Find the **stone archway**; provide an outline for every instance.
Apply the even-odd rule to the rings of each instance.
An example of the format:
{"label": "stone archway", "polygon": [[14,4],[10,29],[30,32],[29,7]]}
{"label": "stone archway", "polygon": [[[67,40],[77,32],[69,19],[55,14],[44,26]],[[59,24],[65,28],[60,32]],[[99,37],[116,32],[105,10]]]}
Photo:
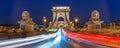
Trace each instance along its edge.
{"label": "stone archway", "polygon": [[58,20],[59,21],[64,21],[64,18],[63,17],[59,17]]}
{"label": "stone archway", "polygon": [[52,26],[53,25],[52,27],[58,27],[59,20],[62,20],[65,24],[67,28],[70,22],[69,17],[69,15],[70,7],[68,6],[55,6],[52,8],[53,16]]}

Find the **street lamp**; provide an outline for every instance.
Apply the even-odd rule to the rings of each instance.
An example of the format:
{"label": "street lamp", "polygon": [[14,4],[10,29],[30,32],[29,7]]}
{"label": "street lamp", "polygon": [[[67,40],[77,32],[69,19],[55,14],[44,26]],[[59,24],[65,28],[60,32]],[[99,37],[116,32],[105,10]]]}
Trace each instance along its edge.
{"label": "street lamp", "polygon": [[78,18],[75,18],[74,22],[75,20],[76,24],[78,22]]}
{"label": "street lamp", "polygon": [[75,27],[76,28],[77,28],[77,24],[79,20],[77,17],[75,19],[74,17]]}
{"label": "street lamp", "polygon": [[46,26],[47,18],[45,17],[43,17],[44,29]]}
{"label": "street lamp", "polygon": [[72,25],[73,22],[71,20],[70,24]]}

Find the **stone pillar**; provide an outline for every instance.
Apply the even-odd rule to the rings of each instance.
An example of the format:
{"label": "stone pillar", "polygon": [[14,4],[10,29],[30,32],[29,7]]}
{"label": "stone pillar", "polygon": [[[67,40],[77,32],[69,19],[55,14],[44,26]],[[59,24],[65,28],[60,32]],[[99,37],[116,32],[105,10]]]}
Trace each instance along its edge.
{"label": "stone pillar", "polygon": [[34,32],[34,25],[31,25],[29,24],[25,26],[25,30],[28,32]]}
{"label": "stone pillar", "polygon": [[20,27],[23,31],[32,32],[34,31],[34,24],[36,23],[33,22],[31,17],[30,16],[29,12],[27,11],[23,11],[22,15],[22,19],[19,21],[18,22],[20,25]]}
{"label": "stone pillar", "polygon": [[93,10],[95,11],[92,11],[90,20],[87,22],[88,28],[87,26],[88,31],[92,31],[90,32],[94,31],[97,32],[101,30],[101,24],[104,22],[100,20],[99,17],[100,16],[98,11],[97,10]]}

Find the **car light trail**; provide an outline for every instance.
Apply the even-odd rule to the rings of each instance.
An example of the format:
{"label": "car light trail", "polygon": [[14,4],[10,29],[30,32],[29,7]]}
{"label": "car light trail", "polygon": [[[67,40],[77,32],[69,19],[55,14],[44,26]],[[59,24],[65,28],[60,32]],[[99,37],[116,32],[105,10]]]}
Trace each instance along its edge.
{"label": "car light trail", "polygon": [[61,39],[61,31],[59,29],[58,34],[53,43],[54,44],[58,43]]}
{"label": "car light trail", "polygon": [[97,34],[88,34],[79,32],[75,32],[75,33],[67,30],[66,32],[68,32],[65,34],[71,38],[75,38],[73,39],[78,38],[75,40],[83,40],[89,42],[95,42],[93,43],[101,44],[106,46],[110,46],[120,48],[119,44],[120,46],[120,38],[118,37],[108,36]]}
{"label": "car light trail", "polygon": [[57,33],[57,35],[53,41],[50,41],[36,48],[49,48],[58,43],[59,43],[61,39],[61,35],[62,29],[59,29]]}
{"label": "car light trail", "polygon": [[45,35],[40,35],[32,37],[23,38],[18,40],[19,39],[16,39],[12,41],[13,40],[9,41],[9,40],[5,42],[1,42],[0,45],[0,47],[5,48],[9,47],[13,48],[22,46],[30,44],[39,42],[47,39],[55,37],[57,34],[57,33],[53,34]]}

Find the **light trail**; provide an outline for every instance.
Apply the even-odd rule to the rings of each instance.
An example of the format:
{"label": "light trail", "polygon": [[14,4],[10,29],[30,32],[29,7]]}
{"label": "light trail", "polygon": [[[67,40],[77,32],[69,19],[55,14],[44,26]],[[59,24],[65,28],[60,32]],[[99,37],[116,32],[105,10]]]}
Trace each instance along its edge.
{"label": "light trail", "polygon": [[52,40],[48,42],[43,44],[44,45],[40,45],[39,47],[36,48],[50,48],[56,44],[60,42],[61,38],[61,35],[62,29],[59,29],[57,33],[57,35],[53,41]]}
{"label": "light trail", "polygon": [[10,40],[3,42],[1,42],[0,45],[1,48],[5,48],[9,47],[13,48],[22,46],[31,44],[35,43],[46,40],[50,38],[52,38],[56,36],[58,34],[56,33],[52,34],[46,35],[39,35],[37,36],[24,38],[12,40],[8,41]]}
{"label": "light trail", "polygon": [[103,45],[108,46],[120,48],[119,44],[120,46],[120,38],[118,37],[108,36],[97,34],[89,34],[78,32],[65,31],[67,32],[67,36],[69,36],[69,37],[74,39],[78,41],[81,40],[89,42],[93,42],[94,43]]}
{"label": "light trail", "polygon": [[58,43],[61,39],[61,31],[62,33],[61,29],[59,29],[58,34],[53,43],[54,44]]}
{"label": "light trail", "polygon": [[25,41],[29,41],[37,39],[39,39],[50,36],[51,35],[53,34],[51,34],[47,36],[43,35],[40,35],[31,37],[23,38],[14,39],[10,40],[0,41],[0,46],[2,46],[10,44],[20,43]]}

